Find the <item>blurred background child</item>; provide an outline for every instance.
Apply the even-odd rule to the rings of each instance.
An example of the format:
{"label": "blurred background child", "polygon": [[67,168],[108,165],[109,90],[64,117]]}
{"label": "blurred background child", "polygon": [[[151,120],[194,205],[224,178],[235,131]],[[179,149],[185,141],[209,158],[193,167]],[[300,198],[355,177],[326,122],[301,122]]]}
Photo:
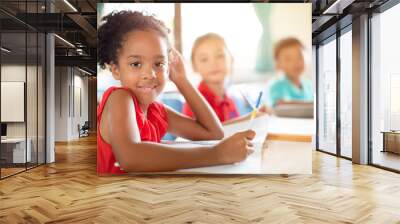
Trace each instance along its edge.
{"label": "blurred background child", "polygon": [[[199,92],[202,94],[217,115],[220,121],[225,124],[238,122],[244,120],[249,119],[249,115],[240,116],[240,115],[233,99],[226,93],[226,85],[228,78],[232,71],[233,58],[227,47],[224,39],[220,35],[213,33],[208,33],[197,38],[194,43],[192,48],[191,59],[193,71],[199,73],[202,79],[198,87]],[[193,113],[188,104],[184,104],[183,113],[189,116],[194,117]],[[262,114],[265,110],[265,107],[262,107],[258,115]]]}
{"label": "blurred background child", "polygon": [[313,99],[312,85],[311,80],[301,78],[304,71],[305,65],[302,49],[304,48],[301,42],[295,38],[286,38],[279,41],[275,46],[274,55],[277,71],[284,74],[271,82],[269,90],[269,104],[273,107],[284,104],[312,103]]}

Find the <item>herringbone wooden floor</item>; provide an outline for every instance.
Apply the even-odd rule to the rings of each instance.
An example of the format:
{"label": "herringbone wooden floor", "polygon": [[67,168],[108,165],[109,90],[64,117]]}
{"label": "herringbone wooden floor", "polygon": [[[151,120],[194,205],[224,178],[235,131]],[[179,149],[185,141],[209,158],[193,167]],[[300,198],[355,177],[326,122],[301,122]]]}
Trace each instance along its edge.
{"label": "herringbone wooden floor", "polygon": [[314,151],[313,175],[302,175],[280,176],[275,175],[253,176],[175,176],[171,175],[102,177],[96,176],[96,144],[94,136],[66,144],[58,144],[56,150],[56,164],[43,166],[4,180],[0,182],[0,223],[211,223],[381,223],[400,223],[400,175],[368,166],[353,165],[352,162]]}

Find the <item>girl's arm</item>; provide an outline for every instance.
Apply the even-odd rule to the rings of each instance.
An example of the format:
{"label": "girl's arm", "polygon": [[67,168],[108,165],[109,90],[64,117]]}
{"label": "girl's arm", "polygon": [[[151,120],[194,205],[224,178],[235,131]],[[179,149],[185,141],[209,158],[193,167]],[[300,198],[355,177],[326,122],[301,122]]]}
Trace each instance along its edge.
{"label": "girl's arm", "polygon": [[244,160],[249,152],[253,149],[249,140],[254,138],[255,132],[249,131],[238,133],[233,136],[222,141],[215,146],[211,146],[190,148],[175,148],[171,146],[148,142],[140,142],[140,134],[136,120],[134,104],[130,93],[124,90],[117,90],[110,95],[104,108],[100,125],[100,131],[105,141],[111,144],[113,152],[122,169],[128,172],[152,172],[169,171],[186,168],[207,166],[221,164],[228,164]]}
{"label": "girl's arm", "polygon": [[167,109],[169,124],[168,131],[183,137],[194,140],[201,140],[222,139],[224,134],[223,133],[222,126],[217,116],[207,102],[193,86],[186,77],[186,71],[184,67],[183,60],[180,54],[176,50],[172,50],[171,60],[169,72],[170,81],[174,82],[178,89],[184,97],[192,110],[196,118],[195,120],[186,116],[181,115],[168,108]]}

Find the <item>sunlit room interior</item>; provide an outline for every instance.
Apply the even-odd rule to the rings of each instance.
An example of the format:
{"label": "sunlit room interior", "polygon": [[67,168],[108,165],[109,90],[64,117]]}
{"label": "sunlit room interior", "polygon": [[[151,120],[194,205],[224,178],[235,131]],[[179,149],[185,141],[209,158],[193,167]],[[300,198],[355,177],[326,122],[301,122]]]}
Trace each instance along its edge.
{"label": "sunlit room interior", "polygon": [[[400,18],[400,2],[395,0],[307,0],[230,3],[155,3],[158,1],[72,0],[1,0],[0,5],[0,97],[1,104],[0,185],[0,223],[80,223],[84,222],[107,223],[390,223],[400,223],[400,191],[400,65],[397,55],[400,50],[400,33],[397,28]],[[151,12],[170,29],[169,38],[171,43],[183,56],[189,80],[196,87],[202,79],[193,69],[191,63],[192,46],[198,36],[211,32],[220,34],[225,39],[227,47],[233,56],[233,65],[225,86],[235,102],[241,115],[249,114],[261,91],[263,104],[269,105],[269,84],[283,74],[277,71],[272,49],[279,40],[288,37],[295,37],[302,43],[305,68],[302,75],[312,83],[313,102],[307,110],[273,111],[264,147],[280,149],[276,142],[288,141],[294,150],[305,144],[310,150],[310,174],[283,173],[278,169],[274,173],[258,175],[209,173],[169,174],[133,174],[105,177],[96,173],[97,145],[97,109],[103,93],[109,86],[118,85],[108,69],[101,69],[97,60],[96,31],[103,15],[122,9]],[[185,100],[172,81],[168,81],[158,100],[179,112],[183,110]],[[294,158],[265,156],[266,160],[283,167],[305,155]],[[181,140],[169,133],[162,140],[171,142]]]}

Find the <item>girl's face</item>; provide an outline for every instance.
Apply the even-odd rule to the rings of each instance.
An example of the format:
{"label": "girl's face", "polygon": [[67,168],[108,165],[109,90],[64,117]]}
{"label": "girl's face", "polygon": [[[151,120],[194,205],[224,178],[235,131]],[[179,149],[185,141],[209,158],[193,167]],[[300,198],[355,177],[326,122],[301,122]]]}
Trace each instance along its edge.
{"label": "girl's face", "polygon": [[194,71],[199,73],[202,77],[205,82],[218,83],[224,82],[226,76],[231,72],[230,70],[232,62],[232,58],[221,40],[215,39],[208,39],[203,42],[195,49],[193,63]]}
{"label": "girl's face", "polygon": [[128,87],[134,94],[140,104],[145,105],[152,103],[161,92],[165,84],[165,78],[168,73],[168,46],[166,40],[162,37],[154,32],[150,31],[133,31],[126,34],[123,43],[118,53],[118,60],[117,64],[111,64],[111,70],[114,78],[121,81],[122,86]]}

